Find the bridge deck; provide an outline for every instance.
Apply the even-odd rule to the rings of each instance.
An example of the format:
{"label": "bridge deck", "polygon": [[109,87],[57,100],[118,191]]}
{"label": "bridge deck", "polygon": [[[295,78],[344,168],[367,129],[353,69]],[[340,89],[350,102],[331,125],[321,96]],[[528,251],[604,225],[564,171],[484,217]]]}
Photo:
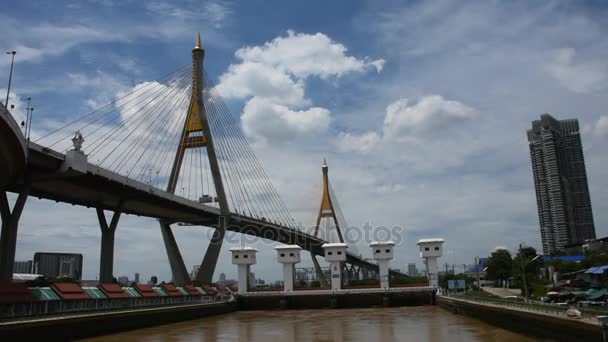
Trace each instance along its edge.
{"label": "bridge deck", "polygon": [[[85,172],[76,170],[62,170],[62,165],[66,159],[65,155],[31,142],[28,147],[29,157],[26,174],[31,183],[31,196],[88,207],[115,210],[120,206],[122,213],[162,219],[171,223],[180,222],[210,227],[216,226],[220,215],[219,209],[184,198],[158,189],[150,185],[138,182],[89,163]],[[228,223],[227,230],[264,238],[287,244],[296,244],[314,254],[323,255],[322,245],[326,241],[301,231],[262,220],[236,214],[232,214]],[[364,259],[352,253],[347,253],[347,263],[369,268],[378,268],[377,264]],[[23,180],[18,184],[10,186],[8,191],[19,192],[23,185]],[[405,276],[403,274],[391,271],[393,275]]]}

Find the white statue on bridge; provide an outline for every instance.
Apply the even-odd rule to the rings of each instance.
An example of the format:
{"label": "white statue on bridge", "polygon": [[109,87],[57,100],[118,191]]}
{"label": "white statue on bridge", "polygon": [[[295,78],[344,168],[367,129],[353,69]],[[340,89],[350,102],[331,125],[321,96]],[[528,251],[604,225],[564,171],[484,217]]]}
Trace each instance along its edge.
{"label": "white statue on bridge", "polygon": [[80,131],[76,131],[75,134],[75,136],[71,139],[73,144],[74,150],[79,151],[81,151],[82,145],[84,142],[85,141]]}

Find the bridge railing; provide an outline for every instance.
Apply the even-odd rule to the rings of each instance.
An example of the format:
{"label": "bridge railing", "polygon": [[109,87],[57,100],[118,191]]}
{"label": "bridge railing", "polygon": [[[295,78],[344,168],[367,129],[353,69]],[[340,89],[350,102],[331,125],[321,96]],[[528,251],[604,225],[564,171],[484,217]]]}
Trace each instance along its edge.
{"label": "bridge railing", "polygon": [[217,296],[194,296],[146,298],[140,297],[135,298],[113,299],[62,300],[35,301],[26,303],[0,304],[0,319],[6,319],[22,317],[42,316],[53,314],[79,313],[141,308],[159,307],[167,305],[199,304],[216,302],[231,301],[225,296],[219,295]]}

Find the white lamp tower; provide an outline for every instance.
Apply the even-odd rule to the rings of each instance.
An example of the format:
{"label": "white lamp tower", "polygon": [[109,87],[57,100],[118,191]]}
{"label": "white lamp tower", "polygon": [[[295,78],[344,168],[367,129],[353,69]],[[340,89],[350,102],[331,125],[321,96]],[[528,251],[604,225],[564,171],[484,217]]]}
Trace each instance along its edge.
{"label": "white lamp tower", "polygon": [[295,264],[301,261],[300,255],[301,247],[297,245],[283,245],[274,247],[277,252],[278,261],[283,264],[283,271],[284,291],[294,291],[294,268]]}
{"label": "white lamp tower", "polygon": [[238,287],[239,293],[247,293],[249,289],[249,283],[250,265],[256,264],[256,257],[257,249],[250,247],[240,247],[236,248],[231,248],[230,251],[232,254],[232,263],[238,266]]}
{"label": "white lamp tower", "polygon": [[444,242],[444,239],[438,238],[432,238],[428,239],[423,239],[419,240],[417,244],[420,250],[420,257],[425,259],[427,272],[428,277],[430,286],[438,287],[438,266],[437,259],[442,256],[442,246]]}
{"label": "white lamp tower", "polygon": [[348,247],[346,243],[326,243],[322,245],[325,253],[325,260],[330,263],[331,271],[331,284],[332,290],[336,291],[341,289],[342,281],[342,264],[346,259],[346,251]]}
{"label": "white lamp tower", "polygon": [[373,258],[378,262],[379,268],[380,283],[380,287],[384,289],[388,289],[390,287],[389,282],[389,263],[392,258],[393,260],[393,249],[395,242],[388,240],[390,241],[374,241],[369,245],[372,249]]}

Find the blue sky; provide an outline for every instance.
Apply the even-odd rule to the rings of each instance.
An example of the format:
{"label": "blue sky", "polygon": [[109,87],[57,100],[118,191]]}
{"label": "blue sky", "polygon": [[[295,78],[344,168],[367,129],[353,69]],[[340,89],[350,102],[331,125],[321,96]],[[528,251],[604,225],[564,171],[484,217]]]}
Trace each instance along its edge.
{"label": "blue sky", "polygon": [[[414,242],[420,237],[441,236],[447,239],[445,262],[458,265],[489,254],[497,245],[514,249],[521,241],[540,248],[540,238],[525,129],[545,111],[559,118],[580,118],[597,234],[606,235],[608,144],[608,53],[606,7],[603,1],[408,1],[318,1],[296,2],[272,1],[148,1],[92,1],[15,1],[0,14],[0,47],[17,51],[12,101],[17,104],[16,116],[23,115],[23,99],[32,96],[35,108],[34,130],[44,131],[51,122],[77,117],[116,98],[117,94],[190,63],[190,51],[199,30],[206,50],[205,64],[254,147],[266,170],[289,207],[314,210],[317,205],[322,157],[329,159],[333,187],[350,224],[399,225],[407,229],[393,266],[405,270],[407,262],[419,262]],[[84,252],[86,278],[94,278],[98,273],[99,231],[93,209],[75,208],[40,200],[29,201],[20,228],[17,259],[30,259],[36,250]],[[169,269],[156,221],[128,216],[121,221],[117,234],[115,275],[137,272],[169,278]],[[186,228],[177,232],[188,268],[199,262],[206,247],[204,229]],[[269,280],[281,276],[269,245],[262,252],[256,273]],[[0,82],[6,82],[10,58],[0,58]],[[224,255],[219,270],[236,274]]]}

